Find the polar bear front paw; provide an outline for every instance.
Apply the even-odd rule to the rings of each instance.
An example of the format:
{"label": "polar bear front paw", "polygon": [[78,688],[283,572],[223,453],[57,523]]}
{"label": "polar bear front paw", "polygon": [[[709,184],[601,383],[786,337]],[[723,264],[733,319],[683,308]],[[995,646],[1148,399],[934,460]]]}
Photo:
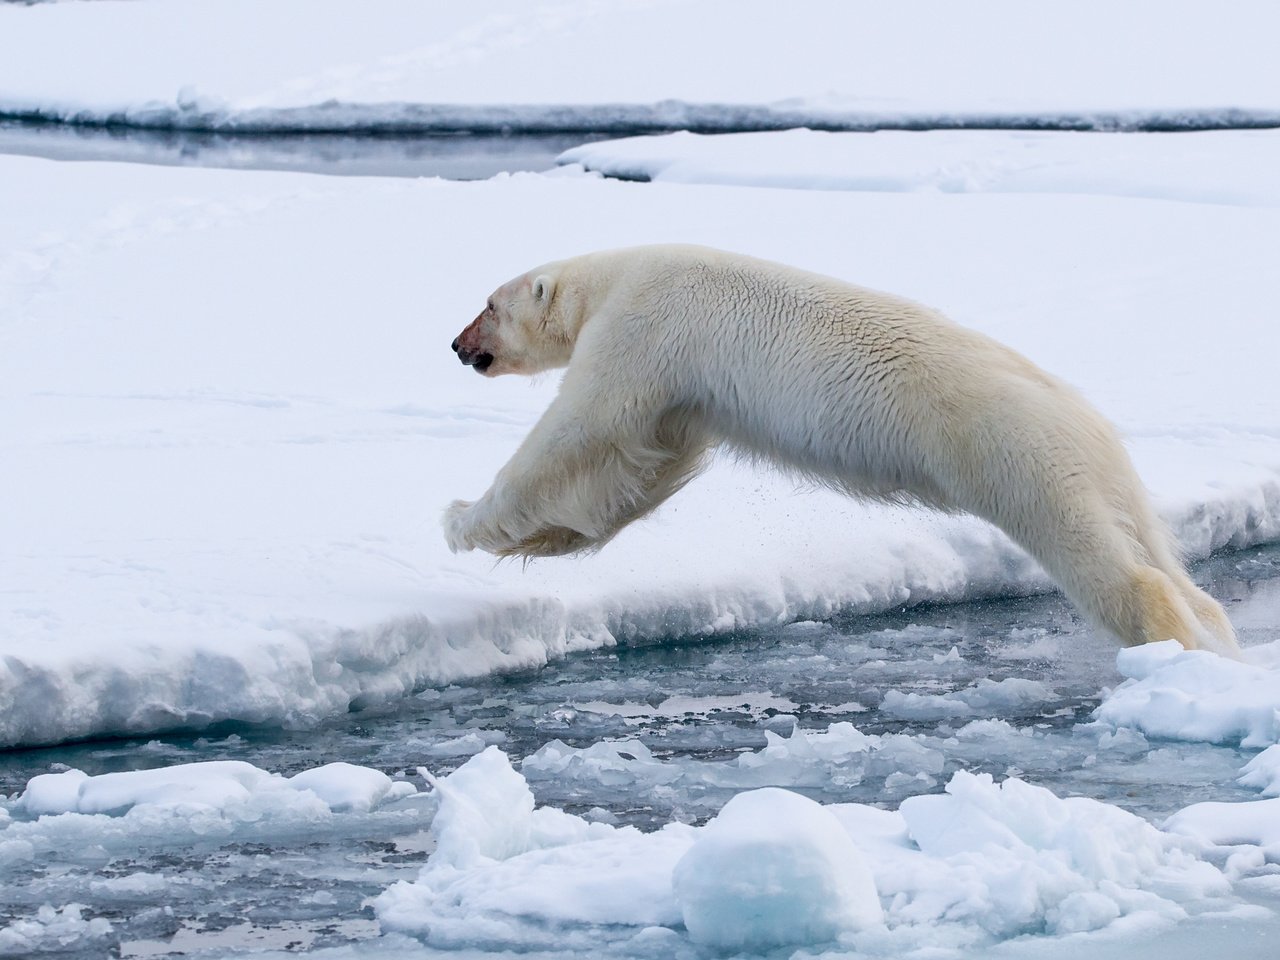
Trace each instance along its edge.
{"label": "polar bear front paw", "polygon": [[455,500],[444,511],[441,522],[448,547],[454,553],[472,551],[476,545],[469,535],[470,516],[474,503],[469,501]]}

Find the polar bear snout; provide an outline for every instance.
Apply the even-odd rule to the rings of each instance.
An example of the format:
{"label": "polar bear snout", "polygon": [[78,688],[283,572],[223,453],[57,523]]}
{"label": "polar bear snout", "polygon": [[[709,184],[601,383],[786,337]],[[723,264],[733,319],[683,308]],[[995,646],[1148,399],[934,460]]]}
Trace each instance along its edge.
{"label": "polar bear snout", "polygon": [[484,373],[492,364],[495,358],[493,353],[481,344],[482,336],[478,328],[480,317],[453,340],[451,347],[462,363],[473,367],[477,372]]}
{"label": "polar bear snout", "polygon": [[483,373],[490,367],[494,360],[494,355],[487,351],[467,349],[460,344],[459,339],[454,339],[452,348],[462,363],[471,366],[478,372]]}

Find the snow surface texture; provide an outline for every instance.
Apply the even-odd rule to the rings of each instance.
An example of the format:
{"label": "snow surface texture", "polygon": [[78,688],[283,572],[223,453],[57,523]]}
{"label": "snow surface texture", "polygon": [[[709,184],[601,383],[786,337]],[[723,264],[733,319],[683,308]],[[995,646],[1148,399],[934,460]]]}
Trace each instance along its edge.
{"label": "snow surface texture", "polygon": [[878,132],[873,135],[823,132],[803,129],[782,132],[702,135],[685,132],[590,143],[565,151],[558,160],[617,177],[668,182],[840,190],[1096,194],[1249,205],[1280,206],[1280,130],[1242,130],[1136,136],[1122,133],[1016,132],[996,139],[987,131]]}
{"label": "snow surface texture", "polygon": [[[432,826],[438,848],[416,881],[395,883],[374,904],[384,929],[415,934],[429,945],[579,949],[592,943],[676,955],[685,939],[717,949],[759,951],[783,945],[832,946],[897,957],[917,947],[974,947],[1030,933],[1069,934],[1097,930],[1120,921],[1130,931],[1209,910],[1232,909],[1230,878],[1205,857],[1223,846],[1275,843],[1274,820],[1253,816],[1254,828],[1232,829],[1234,804],[1198,805],[1176,815],[1167,832],[1113,806],[1082,797],[1064,798],[1022,781],[957,773],[941,794],[910,798],[895,813],[860,804],[820,805],[786,789],[768,788],[741,793],[701,829],[673,823],[651,834],[589,822],[551,808],[536,808],[528,787],[497,747],[489,747],[439,784],[440,807]],[[1250,869],[1237,848],[1235,876],[1266,871],[1264,855],[1255,858]]]}
{"label": "snow surface texture", "polygon": [[814,0],[779,15],[769,0],[541,0],[496,0],[483,4],[424,4],[408,0],[230,0],[200,5],[112,1],[89,4],[0,5],[0,114],[205,129],[548,130],[733,129],[900,124],[1031,123],[1091,127],[1269,122],[1280,120],[1280,91],[1271,39],[1280,32],[1280,9],[1264,0],[1208,5],[1190,0],[1140,0],[1120,5],[1101,0],[1028,6],[1015,0],[944,6],[920,0],[890,4]]}
{"label": "snow surface texture", "polygon": [[[482,492],[553,394],[555,381],[484,380],[461,368],[447,346],[497,284],[539,262],[602,247],[668,240],[701,242],[792,263],[917,298],[1005,341],[1081,388],[1127,434],[1140,471],[1192,556],[1280,537],[1280,382],[1274,377],[1273,254],[1278,208],[1084,196],[816,192],[618,183],[566,171],[473,183],[345,181],[303,175],[144,168],[0,158],[0,460],[0,499],[23,509],[0,512],[0,701],[0,744],[33,744],[103,734],[200,727],[222,719],[300,724],[460,678],[540,665],[569,651],[641,639],[717,631],[1047,588],[1043,575],[1001,535],[975,520],[869,506],[735,463],[720,462],[652,519],[627,530],[598,557],[514,566],[446,552],[436,519],[444,503]],[[986,697],[1036,697],[1035,689],[974,690],[969,709]],[[904,702],[893,709],[963,711],[964,706]],[[997,152],[1017,134],[988,134]]]}

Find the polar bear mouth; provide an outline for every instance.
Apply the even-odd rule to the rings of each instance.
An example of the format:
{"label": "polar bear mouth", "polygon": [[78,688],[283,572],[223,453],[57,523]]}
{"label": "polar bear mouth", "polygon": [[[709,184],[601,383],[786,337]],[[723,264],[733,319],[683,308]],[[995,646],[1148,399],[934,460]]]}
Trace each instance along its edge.
{"label": "polar bear mouth", "polygon": [[452,350],[456,353],[460,361],[465,365],[472,366],[478,373],[484,373],[492,363],[494,359],[493,354],[486,351],[475,352],[462,346],[459,338],[455,338],[451,345]]}

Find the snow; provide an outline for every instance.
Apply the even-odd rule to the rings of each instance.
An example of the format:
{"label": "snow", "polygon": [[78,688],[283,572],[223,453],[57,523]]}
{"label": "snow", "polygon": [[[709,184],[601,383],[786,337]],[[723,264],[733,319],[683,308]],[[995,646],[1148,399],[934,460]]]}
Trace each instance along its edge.
{"label": "snow", "polygon": [[1194,0],[1026,4],[1005,0],[939,6],[919,0],[892,4],[819,0],[790,9],[781,18],[768,0],[626,0],[492,1],[481,6],[425,4],[404,0],[276,0],[268,5],[249,0],[180,6],[158,0],[105,0],[93,4],[0,5],[0,113],[140,125],[229,129],[537,129],[738,128],[933,122],[1042,122],[1094,126],[1275,121],[1280,115],[1280,90],[1270,39],[1280,30],[1280,11],[1264,0],[1209,7]]}
{"label": "snow", "polygon": [[686,132],[587,143],[563,152],[558,161],[613,176],[673,183],[694,183],[833,190],[1047,193],[1108,195],[1266,206],[1280,205],[1280,130],[1242,130],[1134,135],[1126,133],[1014,132],[994,137],[990,131],[935,130],[915,132],[880,131],[870,135],[798,129],[780,132],[703,135]]}
{"label": "snow", "polygon": [[[866,505],[745,465],[722,460],[651,520],[627,530],[598,557],[514,566],[447,552],[436,521],[443,504],[482,492],[553,394],[555,381],[482,380],[459,366],[447,345],[497,284],[538,262],[594,248],[667,240],[697,241],[785,261],[915,297],[1007,342],[1080,387],[1126,433],[1140,471],[1192,557],[1280,537],[1280,383],[1271,374],[1270,253],[1278,222],[1274,207],[1156,201],[1114,196],[828,192],[620,183],[565,169],[556,176],[517,175],[479,183],[377,180],[49,161],[0,157],[0,337],[1,498],[25,509],[0,513],[0,699],[0,744],[25,745],[102,735],[202,728],[223,720],[302,726],[450,681],[539,666],[575,650],[665,638],[1047,589],[1043,574],[999,533],[972,519]],[[982,688],[934,707],[954,712],[992,692]],[[1034,703],[1037,690],[1007,683],[998,692]]]}

